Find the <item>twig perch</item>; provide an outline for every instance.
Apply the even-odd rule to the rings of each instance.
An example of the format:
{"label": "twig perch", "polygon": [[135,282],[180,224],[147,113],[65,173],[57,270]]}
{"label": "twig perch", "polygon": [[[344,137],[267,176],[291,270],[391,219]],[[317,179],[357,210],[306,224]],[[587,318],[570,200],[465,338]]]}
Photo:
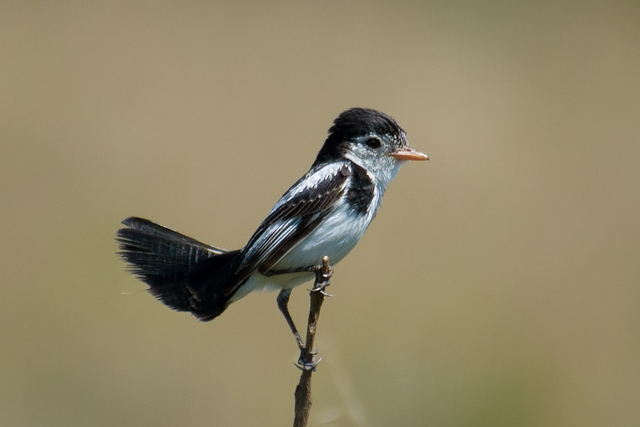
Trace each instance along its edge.
{"label": "twig perch", "polygon": [[316,277],[313,288],[310,292],[310,306],[305,345],[301,353],[299,367],[302,371],[300,379],[294,394],[295,398],[295,406],[294,427],[305,427],[307,424],[312,404],[311,389],[311,378],[317,364],[321,359],[316,360],[315,357],[317,353],[314,349],[315,336],[319,314],[326,294],[324,290],[330,283],[330,278],[333,272],[329,264],[329,258],[324,256],[321,268],[316,271]]}

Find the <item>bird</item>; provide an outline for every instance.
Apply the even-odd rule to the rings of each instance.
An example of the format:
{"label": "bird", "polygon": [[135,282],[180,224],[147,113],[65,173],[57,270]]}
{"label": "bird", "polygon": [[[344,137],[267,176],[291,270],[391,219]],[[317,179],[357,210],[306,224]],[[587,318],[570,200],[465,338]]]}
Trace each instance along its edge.
{"label": "bird", "polygon": [[118,254],[129,266],[129,271],[146,284],[149,292],[165,305],[177,311],[191,312],[200,321],[210,321],[221,315],[229,305],[255,291],[278,290],[277,304],[294,335],[300,350],[304,345],[288,310],[289,298],[293,288],[313,279],[325,255],[333,266],[343,259],[357,244],[375,216],[386,188],[405,162],[429,160],[428,156],[410,147],[405,130],[391,117],[383,112],[366,108],[352,108],[343,112],[335,119],[326,139],[309,170],[283,194],[242,249],[228,250],[206,244],[144,218],[130,217],[121,222],[126,226],[117,231]]}

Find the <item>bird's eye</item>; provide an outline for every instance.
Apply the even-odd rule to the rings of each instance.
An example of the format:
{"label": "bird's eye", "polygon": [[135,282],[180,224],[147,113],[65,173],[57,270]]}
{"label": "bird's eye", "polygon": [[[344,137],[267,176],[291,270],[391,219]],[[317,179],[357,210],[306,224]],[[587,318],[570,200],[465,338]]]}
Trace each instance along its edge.
{"label": "bird's eye", "polygon": [[373,138],[371,138],[367,139],[365,143],[367,146],[373,149],[377,149],[381,147],[382,143],[380,139],[371,137]]}

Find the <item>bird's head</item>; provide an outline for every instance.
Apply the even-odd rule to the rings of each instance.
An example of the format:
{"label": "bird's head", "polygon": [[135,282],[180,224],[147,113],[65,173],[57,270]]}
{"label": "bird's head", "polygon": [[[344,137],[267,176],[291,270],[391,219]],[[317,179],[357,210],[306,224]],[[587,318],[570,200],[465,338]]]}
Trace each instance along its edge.
{"label": "bird's head", "polygon": [[428,160],[428,156],[410,147],[407,140],[406,133],[393,118],[381,112],[372,109],[358,108],[353,108],[343,112],[336,118],[327,138],[316,159],[315,164],[346,158],[361,166],[383,185],[388,184],[393,178],[402,164],[408,160]]}

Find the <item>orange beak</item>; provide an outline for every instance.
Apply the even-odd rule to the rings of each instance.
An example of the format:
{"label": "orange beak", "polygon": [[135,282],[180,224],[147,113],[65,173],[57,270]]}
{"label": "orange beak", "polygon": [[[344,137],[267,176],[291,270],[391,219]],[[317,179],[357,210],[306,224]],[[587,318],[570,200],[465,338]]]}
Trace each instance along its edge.
{"label": "orange beak", "polygon": [[399,160],[407,160],[420,161],[429,160],[429,157],[427,155],[409,147],[405,147],[401,149],[391,153],[389,155]]}

